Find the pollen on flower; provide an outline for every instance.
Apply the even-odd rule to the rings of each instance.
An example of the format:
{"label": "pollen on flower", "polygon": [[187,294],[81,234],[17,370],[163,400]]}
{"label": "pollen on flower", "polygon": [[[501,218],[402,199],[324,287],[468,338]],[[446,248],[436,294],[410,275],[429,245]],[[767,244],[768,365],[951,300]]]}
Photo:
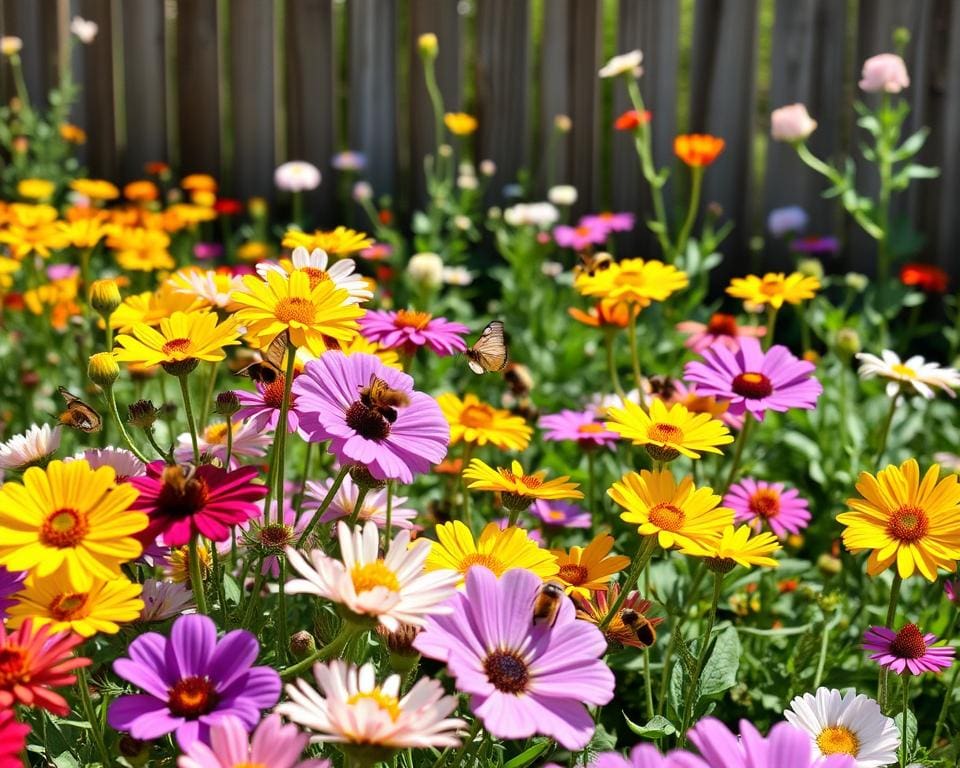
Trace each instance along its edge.
{"label": "pollen on flower", "polygon": [[279,301],[274,310],[275,317],[281,322],[285,323],[296,322],[306,325],[314,323],[316,316],[316,307],[313,302],[305,298],[284,298]]}
{"label": "pollen on flower", "polygon": [[322,282],[330,280],[329,274],[324,270],[314,267],[304,267],[299,270],[308,276],[311,290]]}
{"label": "pollen on flower", "polygon": [[429,323],[432,318],[430,313],[402,309],[396,312],[395,323],[398,327],[409,327],[418,330],[423,330]]}
{"label": "pollen on flower", "polygon": [[173,715],[190,719],[196,719],[214,710],[218,702],[219,697],[211,680],[205,676],[189,676],[177,681],[168,693],[168,707]]}
{"label": "pollen on flower", "polygon": [[88,593],[60,593],[51,602],[48,609],[52,617],[60,621],[68,621],[79,617],[80,613],[87,604]]}
{"label": "pollen on flower", "polygon": [[347,699],[347,704],[351,705],[355,705],[364,700],[369,700],[374,702],[381,710],[387,712],[392,721],[396,721],[402,712],[398,698],[384,692],[378,685],[372,691],[360,692],[354,694]]}
{"label": "pollen on flower", "polygon": [[761,373],[755,372],[746,372],[737,375],[732,382],[732,388],[735,393],[743,397],[750,399],[761,399],[770,396],[773,391],[772,383],[768,377]]}
{"label": "pollen on flower", "polygon": [[898,657],[904,659],[915,659],[923,657],[927,651],[927,647],[923,636],[918,627],[911,623],[906,625],[899,631],[894,639],[890,644],[890,651]]}
{"label": "pollen on flower", "polygon": [[887,526],[888,532],[892,537],[901,541],[912,542],[923,538],[927,534],[929,527],[929,521],[925,512],[920,508],[908,505],[900,506],[892,515]]}
{"label": "pollen on flower", "polygon": [[54,511],[48,515],[41,528],[39,538],[44,545],[57,548],[69,548],[77,546],[84,538],[89,531],[89,525],[85,515],[77,510],[68,508],[62,508]]}
{"label": "pollen on flower", "polygon": [[589,574],[588,568],[578,564],[569,563],[561,566],[558,575],[561,580],[571,585],[578,586],[587,581]]}
{"label": "pollen on flower", "polygon": [[[262,397],[266,405],[277,410],[281,409],[285,390],[285,377],[282,373],[272,382],[264,387],[262,393]],[[293,404],[294,398],[291,393],[291,407]]]}
{"label": "pollen on flower", "polygon": [[896,374],[900,376],[912,379],[917,377],[917,373],[916,370],[901,363],[897,363],[891,366],[891,370]]}
{"label": "pollen on flower", "polygon": [[355,591],[359,594],[379,587],[383,587],[394,592],[400,592],[400,583],[396,575],[381,559],[364,565],[355,565],[351,572],[351,577]]}
{"label": "pollen on flower", "polygon": [[187,355],[190,351],[192,347],[192,341],[188,338],[177,338],[168,341],[163,345],[161,349],[164,354],[168,356],[177,355]]}
{"label": "pollen on flower", "polygon": [[855,757],[859,754],[860,744],[858,737],[847,727],[840,725],[824,728],[816,738],[817,746],[823,755],[844,754]]}
{"label": "pollen on flower", "polygon": [[463,558],[460,563],[458,570],[464,573],[472,567],[475,566],[485,567],[499,577],[505,572],[505,563],[493,555],[478,553],[471,553]]}
{"label": "pollen on flower", "polygon": [[490,683],[501,692],[513,694],[518,694],[525,691],[529,682],[529,673],[526,663],[522,657],[515,652],[506,650],[496,650],[487,656],[483,663],[484,670]]}
{"label": "pollen on flower", "polygon": [[672,442],[676,443],[683,440],[684,434],[682,429],[674,425],[662,423],[654,423],[648,429],[648,439],[657,442]]}
{"label": "pollen on flower", "polygon": [[204,432],[204,441],[210,444],[225,444],[227,439],[228,425],[226,422],[211,425],[206,428]]}
{"label": "pollen on flower", "polygon": [[769,488],[758,488],[750,497],[748,504],[749,510],[755,515],[767,519],[776,517],[781,512],[781,506],[779,493],[775,489]]}
{"label": "pollen on flower", "polygon": [[686,517],[685,514],[679,507],[663,502],[657,504],[650,509],[648,516],[650,523],[663,530],[676,532],[682,529]]}

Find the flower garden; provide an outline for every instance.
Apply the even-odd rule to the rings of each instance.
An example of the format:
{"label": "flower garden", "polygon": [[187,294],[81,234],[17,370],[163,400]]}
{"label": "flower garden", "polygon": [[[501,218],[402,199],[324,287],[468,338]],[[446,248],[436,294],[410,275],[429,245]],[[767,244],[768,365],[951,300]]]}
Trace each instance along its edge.
{"label": "flower garden", "polygon": [[[791,265],[781,272],[739,271],[720,255],[733,224],[702,204],[703,179],[730,145],[722,135],[680,134],[673,140],[674,167],[657,165],[640,50],[613,56],[596,75],[630,98],[630,110],[600,120],[634,142],[636,183],[648,187],[650,209],[572,214],[578,191],[567,184],[502,205],[485,201],[495,162],[470,160],[477,117],[448,108],[436,86],[437,37],[423,34],[415,43],[436,123],[436,148],[425,161],[427,201],[408,229],[375,194],[354,151],[333,158],[363,219],[317,230],[306,194],[327,182],[310,162],[290,160],[274,172],[279,204],[225,197],[216,178],[154,161],[126,185],[88,175],[75,158],[86,132],[66,120],[75,85],[67,81],[41,108],[26,90],[17,37],[0,43],[17,94],[3,109],[0,238],[0,766],[177,766],[181,768],[527,768],[873,768],[960,765],[960,696],[955,648],[960,610],[960,422],[956,419],[960,309],[946,271],[903,258],[894,241],[891,201],[938,170],[915,161],[928,133],[906,131],[911,75],[898,51],[862,61],[857,118],[864,162],[878,169],[878,193],[861,193],[853,163],[818,158],[807,142],[819,124],[804,104],[776,105],[769,118],[770,140],[786,144],[871,243],[872,276],[834,269],[831,238],[802,238],[804,210],[770,211],[768,227],[790,249]],[[654,234],[655,253],[623,252],[616,238],[639,227]],[[97,27],[77,17],[70,28],[81,44],[95,44]]]}

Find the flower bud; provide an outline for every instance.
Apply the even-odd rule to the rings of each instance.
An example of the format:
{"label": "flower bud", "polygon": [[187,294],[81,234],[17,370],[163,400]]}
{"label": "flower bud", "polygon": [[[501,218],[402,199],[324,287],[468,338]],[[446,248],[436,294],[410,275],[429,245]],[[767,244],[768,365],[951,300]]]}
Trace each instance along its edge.
{"label": "flower bud", "polygon": [[407,275],[411,282],[420,287],[434,289],[442,285],[443,273],[443,262],[440,256],[434,253],[423,252],[413,255],[407,265]]}
{"label": "flower bud", "polygon": [[120,370],[115,358],[111,352],[101,352],[90,356],[88,364],[88,377],[96,384],[104,389],[110,388],[119,376]]}
{"label": "flower bud", "polygon": [[359,181],[354,184],[352,192],[353,199],[358,202],[366,202],[373,198],[373,191],[371,185],[367,182],[363,181]]}
{"label": "flower bud", "polygon": [[549,189],[547,195],[548,199],[552,204],[560,206],[571,206],[576,203],[578,196],[576,188],[571,185],[557,185]]}
{"label": "flower bud", "polygon": [[821,281],[824,276],[824,271],[822,263],[819,259],[813,258],[805,258],[799,260],[797,264],[797,271],[806,276],[814,277]]}
{"label": "flower bud", "polygon": [[869,278],[861,273],[851,272],[845,275],[844,280],[846,285],[850,288],[859,293],[862,293],[869,286]]}
{"label": "flower bud", "polygon": [[148,429],[152,427],[159,415],[156,407],[150,400],[140,400],[128,406],[128,421],[132,426],[144,429]]}
{"label": "flower bud", "polygon": [[572,130],[572,121],[570,117],[564,114],[559,114],[554,117],[554,127],[557,132],[565,134],[568,133]]}
{"label": "flower bud", "polygon": [[268,204],[265,198],[261,197],[253,197],[249,199],[247,206],[251,217],[256,218],[264,218],[268,213]]}
{"label": "flower bud", "polygon": [[431,61],[437,58],[439,48],[437,35],[433,33],[426,33],[420,35],[417,40],[417,45],[420,56],[425,60]]}
{"label": "flower bud", "polygon": [[904,60],[898,55],[890,53],[885,53],[871,57],[864,62],[859,87],[867,93],[880,93],[897,94],[910,85],[910,80]]}
{"label": "flower bud", "polygon": [[89,299],[91,307],[107,321],[120,305],[122,300],[117,282],[112,279],[101,279],[91,283],[89,290]]}
{"label": "flower bud", "polygon": [[235,391],[230,390],[218,394],[215,401],[215,412],[220,415],[230,418],[239,411],[241,407],[239,399]]}
{"label": "flower bud", "polygon": [[366,465],[355,464],[350,467],[349,474],[354,483],[361,489],[374,490],[378,490],[384,488],[387,483],[383,480],[373,477]]}
{"label": "flower bud", "polygon": [[839,574],[842,569],[842,561],[838,558],[834,557],[828,553],[822,553],[818,559],[816,565],[821,574],[825,576],[830,576]]}
{"label": "flower bud", "polygon": [[170,375],[180,377],[185,376],[191,373],[197,368],[199,361],[197,358],[186,358],[182,360],[161,362],[160,364],[164,371]]}
{"label": "flower bud", "polygon": [[497,166],[494,161],[487,159],[480,161],[479,168],[481,175],[488,177],[495,175]]}
{"label": "flower bud", "polygon": [[304,630],[297,632],[291,636],[289,643],[289,649],[292,656],[297,659],[302,659],[313,653],[316,649],[316,644],[315,639],[312,634]]}
{"label": "flower bud", "polygon": [[3,36],[0,40],[0,51],[5,56],[11,57],[19,53],[23,45],[22,39],[15,36]]}
{"label": "flower bud", "polygon": [[814,132],[818,125],[816,120],[812,119],[808,113],[806,106],[800,103],[796,103],[774,110],[771,114],[771,136],[775,141],[797,142],[805,140]]}
{"label": "flower bud", "polygon": [[846,327],[838,330],[836,336],[836,345],[839,351],[848,356],[852,356],[861,351],[862,347],[859,335],[855,329]]}

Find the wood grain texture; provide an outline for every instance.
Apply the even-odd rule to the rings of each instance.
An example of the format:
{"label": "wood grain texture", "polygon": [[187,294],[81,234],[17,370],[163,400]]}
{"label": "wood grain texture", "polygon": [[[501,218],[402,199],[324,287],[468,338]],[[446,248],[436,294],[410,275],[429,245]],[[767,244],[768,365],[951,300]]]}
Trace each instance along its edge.
{"label": "wood grain texture", "polygon": [[[43,107],[47,106],[47,92],[58,83],[57,5],[56,0],[4,0],[0,22],[3,28],[2,34],[20,37],[24,44],[20,54],[24,78],[32,104]],[[9,67],[4,63],[4,92],[12,93],[12,80],[9,74]]]}
{"label": "wood grain texture", "polygon": [[216,3],[209,0],[177,0],[177,90],[179,97],[178,122],[181,169],[184,173],[203,172],[220,176],[219,81],[218,65],[217,12]]}
{"label": "wood grain texture", "polygon": [[935,218],[935,228],[931,233],[934,243],[932,256],[939,265],[953,274],[954,289],[960,276],[960,267],[957,256],[957,245],[960,241],[960,217],[957,212],[960,205],[960,9],[954,2],[951,6],[945,27],[949,35],[947,53],[942,69],[936,70],[934,83],[943,89],[943,105],[940,116],[939,130],[932,139],[939,145],[942,173],[937,190],[938,195],[934,203],[930,204],[931,213]]}
{"label": "wood grain texture", "polygon": [[113,180],[117,179],[120,171],[116,139],[113,69],[111,0],[78,0],[78,13],[84,18],[95,22],[100,26],[95,44],[77,47],[77,53],[83,63],[82,91],[80,97],[83,101],[86,124],[82,126],[87,131],[86,160],[91,176]]}
{"label": "wood grain texture", "polygon": [[121,173],[124,181],[143,177],[145,162],[167,159],[165,84],[165,25],[163,4],[138,1],[124,4],[122,11],[126,146],[122,148]]}

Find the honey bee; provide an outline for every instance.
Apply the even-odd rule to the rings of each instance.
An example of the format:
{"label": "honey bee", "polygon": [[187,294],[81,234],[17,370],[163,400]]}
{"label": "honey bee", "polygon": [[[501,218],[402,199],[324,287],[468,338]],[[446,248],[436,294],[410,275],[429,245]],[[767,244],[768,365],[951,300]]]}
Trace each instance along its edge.
{"label": "honey bee", "polygon": [[645,647],[649,647],[654,645],[656,641],[656,633],[654,625],[644,616],[640,613],[630,608],[625,608],[620,612],[620,617],[626,627],[632,630],[638,641]]}
{"label": "honey bee", "polygon": [[654,395],[664,400],[668,400],[673,397],[677,390],[675,380],[668,376],[656,374],[649,377],[648,379],[650,390],[650,394]]}
{"label": "honey bee", "polygon": [[89,433],[99,432],[102,427],[102,418],[98,412],[82,400],[71,393],[65,387],[61,386],[57,390],[66,402],[66,410],[59,415],[59,420],[61,424]]}
{"label": "honey bee", "polygon": [[367,386],[358,388],[361,402],[369,409],[374,410],[390,423],[394,423],[397,418],[396,408],[409,405],[409,398],[404,392],[390,388],[385,381],[372,374]]}
{"label": "honey bee", "polygon": [[580,263],[574,269],[575,275],[584,274],[593,277],[599,272],[609,269],[613,262],[611,254],[604,252],[591,253],[593,254],[579,253]]}
{"label": "honey bee", "polygon": [[182,496],[195,481],[194,477],[196,473],[196,466],[192,464],[171,464],[164,467],[162,475],[162,479],[164,486],[170,487]]}
{"label": "honey bee", "polygon": [[263,356],[263,360],[254,362],[237,371],[236,375],[248,377],[254,381],[266,385],[271,384],[283,375],[282,363],[289,341],[289,331],[285,330],[276,337],[270,344]]}
{"label": "honey bee", "polygon": [[551,627],[555,624],[560,608],[565,597],[564,585],[552,580],[543,586],[534,601],[532,616],[532,625],[547,625]]}

